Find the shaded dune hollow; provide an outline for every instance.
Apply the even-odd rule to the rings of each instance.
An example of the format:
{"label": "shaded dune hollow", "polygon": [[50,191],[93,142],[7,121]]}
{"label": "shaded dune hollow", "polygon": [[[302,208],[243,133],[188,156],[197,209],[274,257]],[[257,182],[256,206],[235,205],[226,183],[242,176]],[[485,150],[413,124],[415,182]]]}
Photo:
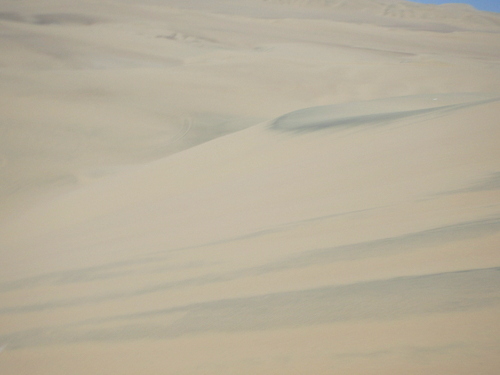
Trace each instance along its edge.
{"label": "shaded dune hollow", "polygon": [[447,112],[499,100],[500,97],[494,95],[470,94],[438,94],[434,95],[424,95],[395,98],[383,99],[373,101],[316,107],[298,110],[280,117],[270,123],[270,128],[287,131],[311,131],[334,127],[385,124],[399,120],[412,118],[418,120],[441,115]]}

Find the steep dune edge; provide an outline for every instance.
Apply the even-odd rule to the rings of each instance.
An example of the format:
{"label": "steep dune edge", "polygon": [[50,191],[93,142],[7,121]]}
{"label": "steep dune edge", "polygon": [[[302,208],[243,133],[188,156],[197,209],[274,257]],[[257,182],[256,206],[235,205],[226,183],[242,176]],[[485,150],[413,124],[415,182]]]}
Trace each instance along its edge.
{"label": "steep dune edge", "polygon": [[[125,174],[105,179],[38,207],[4,230],[3,241],[32,243],[24,249],[59,248],[53,241],[64,238],[75,247],[66,249],[61,257],[87,257],[78,248],[93,253],[106,249],[112,240],[113,256],[121,256],[118,252],[123,245],[127,255],[134,255],[138,246],[152,251],[199,245],[247,235],[291,222],[354,211],[409,204],[449,191],[462,188],[499,171],[493,140],[498,131],[494,126],[498,104],[493,96],[475,95],[440,95],[400,98],[333,107],[321,107],[295,112],[271,122],[218,139]],[[270,129],[299,131],[299,135],[272,131]],[[122,236],[137,238],[123,244]],[[301,134],[319,129],[324,131]]]}
{"label": "steep dune edge", "polygon": [[[336,22],[337,11],[309,13],[310,9],[265,5],[259,1],[250,0],[259,15],[247,14],[243,23],[239,16],[183,9],[173,0],[144,5],[130,3],[130,8],[111,3],[102,4],[58,1],[49,4],[5,3],[0,16],[2,27],[0,63],[2,77],[0,108],[3,118],[0,141],[0,223],[43,199],[74,189],[90,180],[159,158],[297,108],[323,104],[417,93],[496,90],[499,85],[497,39],[494,33],[460,32],[437,35],[433,30],[444,30],[424,22],[396,33],[369,15],[361,22]],[[243,14],[247,9],[239,7],[247,0],[233,2]]]}

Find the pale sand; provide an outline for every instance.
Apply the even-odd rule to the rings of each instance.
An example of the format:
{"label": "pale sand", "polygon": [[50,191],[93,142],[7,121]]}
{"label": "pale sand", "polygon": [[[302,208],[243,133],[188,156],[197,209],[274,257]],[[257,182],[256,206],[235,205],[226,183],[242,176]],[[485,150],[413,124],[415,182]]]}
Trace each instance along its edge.
{"label": "pale sand", "polygon": [[0,224],[0,374],[497,374],[500,368],[500,127],[500,16],[457,5],[438,7],[393,0],[307,1],[254,0],[214,1],[54,1],[43,3],[27,0],[0,5]]}

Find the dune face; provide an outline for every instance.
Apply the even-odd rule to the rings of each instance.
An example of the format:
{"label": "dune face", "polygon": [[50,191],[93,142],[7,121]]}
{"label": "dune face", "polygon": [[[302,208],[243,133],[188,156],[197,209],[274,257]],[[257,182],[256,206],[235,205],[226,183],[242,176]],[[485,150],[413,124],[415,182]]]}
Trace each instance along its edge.
{"label": "dune face", "polygon": [[0,5],[0,256],[0,374],[418,374],[497,374],[500,367],[500,147],[500,38],[499,15],[458,6],[427,6],[399,0],[306,1],[256,0],[224,1],[136,0],[36,2],[29,0]]}

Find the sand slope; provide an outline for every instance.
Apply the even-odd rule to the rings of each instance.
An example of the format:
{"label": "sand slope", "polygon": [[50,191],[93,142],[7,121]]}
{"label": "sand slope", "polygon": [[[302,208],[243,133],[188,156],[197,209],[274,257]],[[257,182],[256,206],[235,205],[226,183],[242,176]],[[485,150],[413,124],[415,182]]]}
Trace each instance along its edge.
{"label": "sand slope", "polygon": [[[498,31],[495,22],[480,25],[453,16],[451,24],[436,9],[400,1],[371,1],[355,2],[307,2],[160,2],[115,1],[101,4],[83,2],[43,4],[24,2],[2,6],[0,68],[1,122],[0,239],[0,372],[10,374],[256,374],[389,374],[495,374],[499,368],[500,192]],[[416,12],[394,15],[368,11],[364,6],[409,8]],[[460,7],[455,12],[493,19],[497,16]],[[452,24],[461,31],[442,32]]]}

